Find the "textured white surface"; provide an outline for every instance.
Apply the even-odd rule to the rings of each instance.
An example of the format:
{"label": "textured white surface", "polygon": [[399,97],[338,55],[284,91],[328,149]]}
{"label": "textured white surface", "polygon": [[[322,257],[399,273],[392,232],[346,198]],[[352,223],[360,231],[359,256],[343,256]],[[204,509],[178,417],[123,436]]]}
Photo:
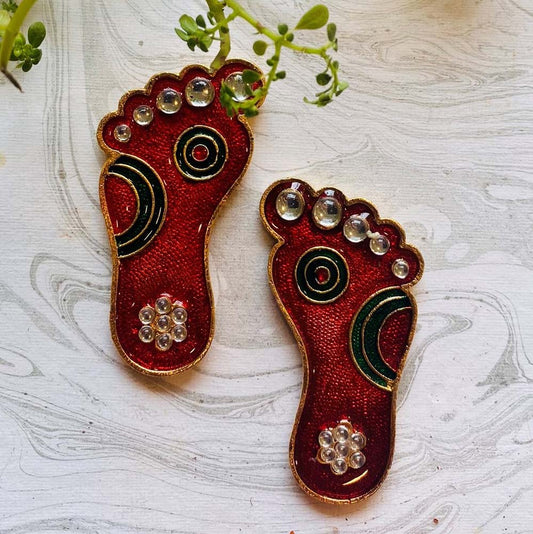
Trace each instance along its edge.
{"label": "textured white surface", "polygon": [[[217,332],[211,351],[198,367],[177,378],[146,378],[129,369],[114,350],[107,326],[111,260],[97,196],[98,172],[104,159],[93,136],[100,117],[115,108],[121,93],[142,86],[152,74],[205,59],[188,51],[172,32],[181,12],[200,13],[203,2],[159,0],[41,0],[33,16],[44,19],[49,30],[43,64],[22,79],[25,95],[0,81],[0,178],[2,186],[0,281],[0,307],[3,320],[0,347],[0,533],[76,531],[131,533],[248,533],[533,532],[532,440],[533,262],[532,220],[533,188],[533,0],[341,0],[332,7],[332,18],[338,22],[343,73],[352,88],[326,111],[303,105],[302,92],[312,93],[317,62],[289,55],[283,60],[289,79],[276,84],[253,128],[257,145],[249,173],[223,210],[215,228],[211,248],[211,272],[216,296]],[[395,460],[387,480],[377,495],[356,506],[338,507],[312,502],[294,483],[287,461],[288,440],[299,397],[302,367],[296,345],[269,292],[265,269],[271,241],[261,226],[257,209],[261,193],[274,180],[288,176],[299,176],[318,188],[329,184],[372,201],[384,216],[398,220],[426,259],[426,273],[415,291],[420,307],[419,325],[400,388]],[[265,21],[296,20],[309,1],[250,2],[250,8]],[[251,58],[249,30],[240,25],[234,36],[234,57]]]}

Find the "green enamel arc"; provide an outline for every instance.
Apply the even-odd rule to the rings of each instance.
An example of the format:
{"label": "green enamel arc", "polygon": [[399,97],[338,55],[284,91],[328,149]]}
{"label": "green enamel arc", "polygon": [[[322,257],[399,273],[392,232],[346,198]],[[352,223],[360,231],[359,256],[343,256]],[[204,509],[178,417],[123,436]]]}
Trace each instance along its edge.
{"label": "green enamel arc", "polygon": [[136,218],[129,228],[122,233],[115,236],[118,254],[121,258],[133,255],[149,244],[154,238],[164,222],[166,207],[166,199],[163,185],[160,178],[151,167],[141,160],[128,156],[120,156],[109,169],[109,174],[117,176],[123,179],[135,190],[138,200],[138,213]]}
{"label": "green enamel arc", "polygon": [[360,372],[371,382],[384,389],[390,389],[389,382],[395,380],[397,375],[383,360],[379,348],[379,339],[380,329],[390,315],[401,310],[412,309],[411,299],[401,288],[391,288],[375,295],[361,308],[354,319],[350,335],[352,354],[355,363]]}
{"label": "green enamel arc", "polygon": [[[321,303],[325,303],[333,301],[341,295],[347,287],[349,279],[348,269],[344,261],[340,255],[332,249],[324,248],[315,248],[307,251],[300,259],[297,265],[295,274],[298,287],[303,295],[313,302]],[[314,268],[321,267],[327,268],[330,273],[330,280],[321,286],[317,285],[316,281],[308,277],[311,264]]]}

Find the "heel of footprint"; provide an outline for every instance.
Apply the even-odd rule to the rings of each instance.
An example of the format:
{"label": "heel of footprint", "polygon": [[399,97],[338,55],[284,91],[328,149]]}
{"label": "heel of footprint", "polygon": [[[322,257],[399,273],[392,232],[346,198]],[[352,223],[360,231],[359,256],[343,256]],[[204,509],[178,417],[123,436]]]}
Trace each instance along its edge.
{"label": "heel of footprint", "polygon": [[347,200],[340,191],[330,188],[316,192],[307,184],[299,180],[283,180],[272,185],[263,196],[260,209],[264,225],[276,241],[269,260],[270,285],[279,306],[292,329],[302,353],[304,372],[302,395],[290,443],[290,464],[295,478],[306,493],[325,502],[352,503],[372,494],[382,483],[391,462],[394,442],[395,400],[398,382],[415,327],[417,310],[410,288],[421,278],[424,261],[415,248],[406,244],[403,230],[393,221],[380,219],[375,208],[364,200]]}

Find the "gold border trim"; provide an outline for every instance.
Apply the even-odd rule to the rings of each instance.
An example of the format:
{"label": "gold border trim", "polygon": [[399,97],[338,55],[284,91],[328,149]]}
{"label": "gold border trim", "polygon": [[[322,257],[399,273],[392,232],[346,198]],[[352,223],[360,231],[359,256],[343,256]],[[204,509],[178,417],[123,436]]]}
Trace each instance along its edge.
{"label": "gold border trim", "polygon": [[[302,363],[304,372],[301,396],[290,439],[289,462],[293,475],[301,488],[307,495],[323,502],[340,505],[345,504],[352,504],[370,497],[380,488],[388,473],[392,460],[394,449],[397,387],[392,387],[391,422],[391,435],[389,459],[385,470],[380,480],[373,489],[365,494],[353,499],[334,499],[320,495],[309,488],[301,479],[296,470],[294,452],[296,433],[301,417],[307,393],[309,382],[309,364],[304,343],[298,332],[296,327],[284,306],[274,284],[273,275],[273,262],[277,250],[282,247],[285,241],[268,223],[265,213],[265,201],[273,189],[292,180],[303,185],[312,197],[316,199],[329,187],[316,191],[308,184],[299,179],[287,178],[275,182],[269,186],[262,196],[259,209],[262,222],[266,230],[276,241],[270,253],[268,263],[268,271],[269,285],[280,310],[292,331],[302,356]],[[400,237],[400,248],[407,249],[414,253],[418,260],[420,269],[416,277],[409,283],[401,286],[411,299],[413,304],[413,324],[416,324],[418,310],[416,302],[408,290],[420,280],[424,269],[424,261],[419,251],[413,246],[406,244],[404,230],[398,223],[390,219],[380,219],[377,210],[373,204],[362,198],[348,200],[344,204],[345,208],[358,203],[365,203],[369,208],[377,224],[389,224],[398,229]],[[414,332],[412,328],[408,341],[407,347],[399,367],[395,384],[399,382]]]}
{"label": "gold border trim", "polygon": [[[215,326],[215,314],[213,294],[209,275],[208,256],[208,247],[213,224],[221,208],[233,190],[241,181],[249,166],[253,152],[254,144],[253,133],[244,115],[240,114],[236,117],[246,129],[250,139],[250,147],[247,162],[241,173],[228,190],[215,209],[207,225],[204,243],[204,264],[208,297],[211,309],[211,326],[207,343],[197,358],[185,366],[171,370],[154,370],[146,368],[131,360],[120,344],[115,325],[118,270],[120,262],[117,252],[117,248],[112,225],[107,208],[105,198],[104,182],[109,168],[120,155],[128,155],[112,149],[105,144],[103,137],[103,129],[106,123],[111,119],[118,116],[123,116],[125,104],[130,97],[137,94],[148,96],[151,92],[153,85],[161,78],[169,77],[179,81],[191,70],[196,69],[202,70],[211,78],[215,77],[219,69],[212,71],[199,64],[193,64],[185,67],[178,75],[171,73],[161,73],[151,77],[144,89],[133,90],[124,94],[119,101],[117,111],[104,115],[97,128],[96,137],[99,145],[107,157],[100,174],[99,193],[102,214],[103,214],[110,245],[112,261],[111,303],[109,318],[111,336],[118,352],[129,366],[146,375],[159,376],[168,376],[184,372],[202,360],[210,347],[214,336]],[[250,69],[262,73],[258,67],[245,60],[233,59],[226,61],[221,68],[229,64],[236,64],[245,65]],[[261,83],[266,83],[263,74]],[[256,105],[262,105],[264,99]]]}

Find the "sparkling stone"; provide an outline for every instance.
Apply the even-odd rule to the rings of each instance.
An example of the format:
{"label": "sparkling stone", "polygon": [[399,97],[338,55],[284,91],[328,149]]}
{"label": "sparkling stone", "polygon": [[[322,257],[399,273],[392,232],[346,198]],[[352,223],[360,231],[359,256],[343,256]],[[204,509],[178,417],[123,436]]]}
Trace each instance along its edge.
{"label": "sparkling stone", "polygon": [[117,125],[114,130],[114,136],[117,141],[124,143],[128,142],[131,138],[131,130],[129,126],[124,124],[120,124],[122,125]]}
{"label": "sparkling stone", "polygon": [[350,446],[353,450],[358,450],[363,449],[366,445],[366,438],[364,434],[356,431],[356,432],[352,433],[348,441],[348,442]]}
{"label": "sparkling stone", "polygon": [[174,90],[170,88],[166,88],[158,94],[156,101],[157,108],[161,111],[166,114],[173,114],[178,112],[181,107],[182,103],[182,99],[181,94]]}
{"label": "sparkling stone", "polygon": [[161,315],[156,318],[155,325],[156,329],[160,332],[167,332],[171,327],[171,320],[169,316],[167,315]]}
{"label": "sparkling stone", "polygon": [[176,306],[173,310],[171,314],[172,320],[177,324],[182,324],[186,322],[188,317],[187,311],[182,307],[180,306]]}
{"label": "sparkling stone", "polygon": [[215,96],[215,90],[210,80],[204,78],[198,77],[190,81],[187,85],[185,92],[186,101],[193,107],[205,107],[211,104]]}
{"label": "sparkling stone", "polygon": [[406,260],[399,258],[394,261],[392,265],[392,272],[397,278],[404,279],[408,276],[409,272],[409,266]]}
{"label": "sparkling stone", "polygon": [[321,228],[327,230],[335,228],[340,222],[342,215],[342,207],[339,201],[333,197],[323,196],[318,199],[315,204],[312,211],[313,219],[316,225]]}
{"label": "sparkling stone", "polygon": [[155,343],[158,350],[164,351],[168,350],[172,345],[172,338],[170,334],[168,333],[164,333],[157,336],[156,335]]}
{"label": "sparkling stone", "polygon": [[226,78],[225,83],[232,91],[234,93],[233,100],[237,102],[241,102],[246,100],[250,96],[246,91],[246,84],[243,80],[242,72],[235,72],[230,75]]}
{"label": "sparkling stone", "polygon": [[187,328],[182,324],[177,324],[172,330],[172,337],[176,342],[180,342],[184,341],[187,337]]}
{"label": "sparkling stone", "polygon": [[349,428],[345,425],[343,424],[339,424],[333,431],[333,436],[336,441],[339,442],[343,443],[347,441],[350,436],[350,432]]}
{"label": "sparkling stone", "polygon": [[154,309],[150,306],[146,306],[141,309],[139,313],[139,317],[140,321],[144,324],[150,324],[153,320],[155,317],[155,313]]}
{"label": "sparkling stone", "polygon": [[153,341],[155,334],[155,333],[152,327],[148,325],[145,325],[139,329],[139,338],[142,342],[147,343],[149,343]]}
{"label": "sparkling stone", "polygon": [[358,469],[362,467],[366,462],[366,458],[364,454],[362,452],[358,451],[359,452],[355,452],[350,456],[349,461],[350,466],[354,469]]}
{"label": "sparkling stone", "polygon": [[336,454],[334,450],[334,449],[327,447],[326,447],[321,448],[319,452],[319,456],[322,461],[326,463],[329,463],[336,459]]}
{"label": "sparkling stone", "polygon": [[288,188],[279,193],[276,200],[276,211],[281,218],[288,221],[292,221],[298,219],[303,213],[305,205],[304,199],[301,193],[294,189]]}
{"label": "sparkling stone", "polygon": [[349,241],[353,243],[357,243],[362,241],[366,239],[367,235],[367,231],[369,230],[369,225],[365,218],[358,215],[353,215],[348,218],[344,224],[343,231],[345,238]]}
{"label": "sparkling stone", "polygon": [[318,439],[319,445],[322,447],[328,447],[332,445],[334,441],[333,435],[331,431],[329,430],[324,430],[319,434]]}
{"label": "sparkling stone", "polygon": [[372,238],[370,241],[370,248],[373,253],[379,256],[381,256],[385,254],[389,251],[390,247],[390,243],[387,237],[381,234],[380,236]]}
{"label": "sparkling stone", "polygon": [[337,458],[330,464],[331,470],[335,475],[341,475],[345,473],[347,471],[348,467],[346,459],[342,458]]}
{"label": "sparkling stone", "polygon": [[335,451],[338,457],[347,457],[350,453],[351,451],[349,446],[347,442],[341,443],[343,442],[337,442],[335,446]]}
{"label": "sparkling stone", "polygon": [[166,297],[159,297],[155,302],[155,309],[158,314],[165,314],[169,313],[172,307],[170,300]]}
{"label": "sparkling stone", "polygon": [[133,113],[133,117],[136,123],[142,126],[147,126],[152,122],[153,118],[153,111],[149,106],[145,105],[141,105],[136,108]]}

